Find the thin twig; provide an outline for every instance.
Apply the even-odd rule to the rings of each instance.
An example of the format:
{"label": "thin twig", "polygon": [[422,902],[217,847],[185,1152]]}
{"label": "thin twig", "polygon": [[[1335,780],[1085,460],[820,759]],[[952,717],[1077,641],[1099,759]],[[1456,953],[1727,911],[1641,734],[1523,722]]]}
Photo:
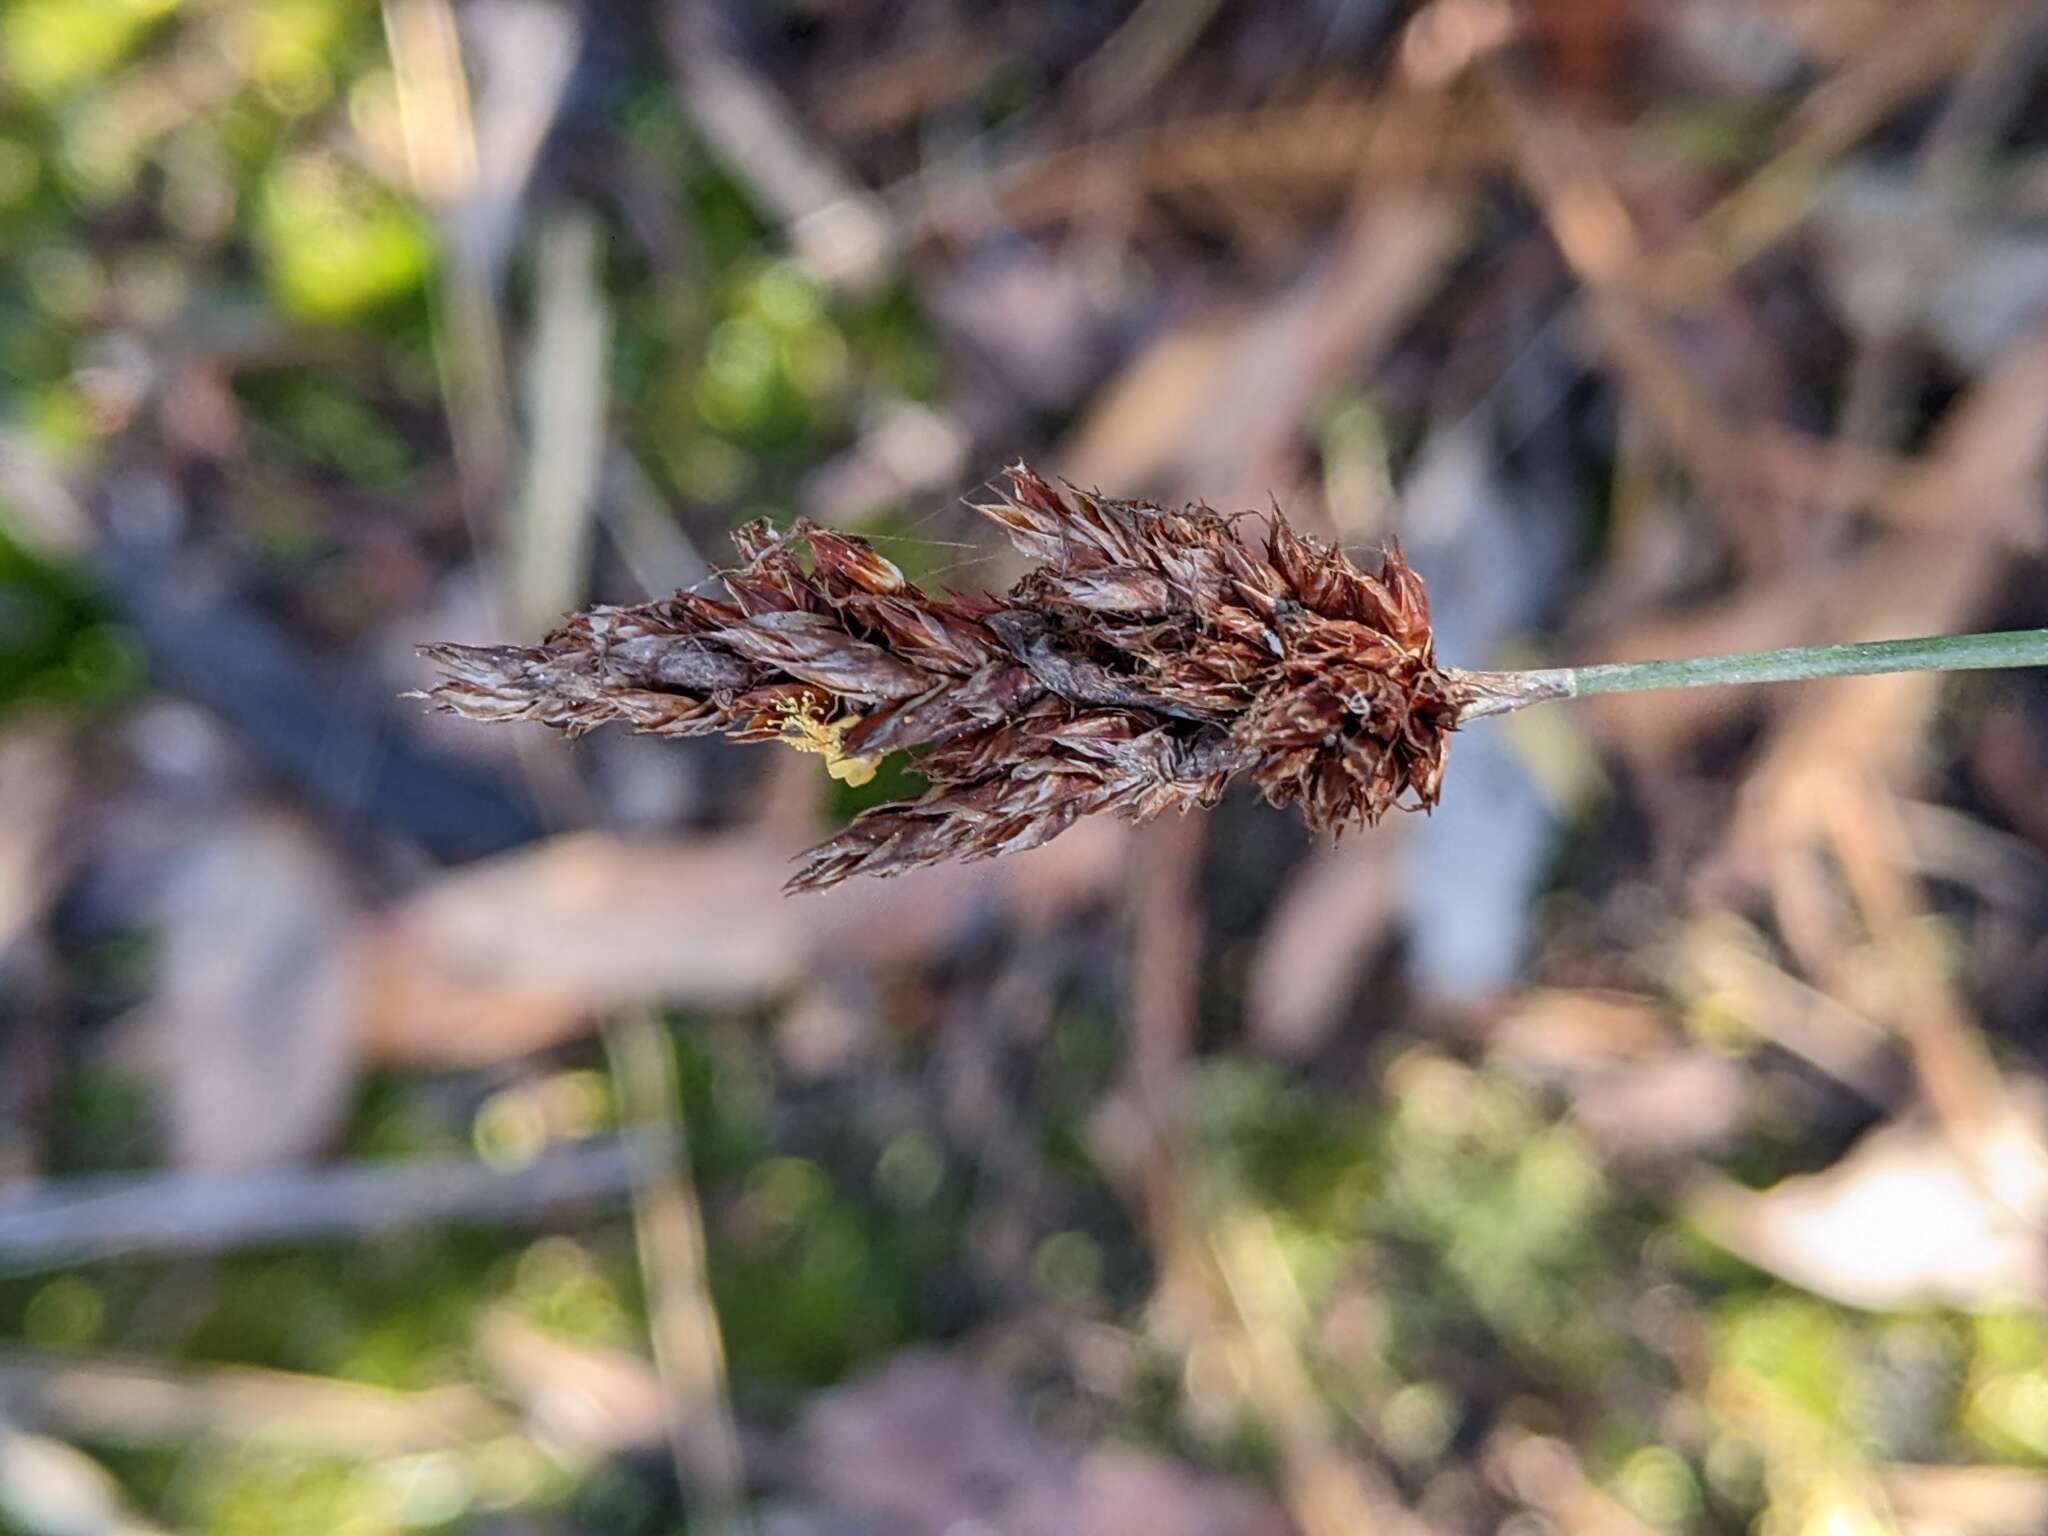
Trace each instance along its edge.
{"label": "thin twig", "polygon": [[679,1084],[672,1046],[658,1016],[647,1006],[624,1009],[601,1027],[623,1121],[637,1132],[633,1188],[634,1229],[647,1300],[649,1333],[667,1405],[666,1424],[673,1461],[694,1504],[692,1526],[717,1536],[744,1536],[754,1528],[745,1506],[745,1470],[735,1415],[731,1404],[722,1334],[710,1293],[704,1229],[681,1118]]}
{"label": "thin twig", "polygon": [[424,1453],[473,1450],[522,1435],[520,1423],[478,1386],[458,1385],[402,1391],[296,1372],[243,1366],[202,1366],[129,1356],[0,1346],[0,1424],[122,1448],[168,1446],[210,1438],[237,1445],[309,1451],[351,1460],[372,1461]]}
{"label": "thin twig", "polygon": [[522,1167],[502,1171],[465,1158],[388,1161],[312,1169],[270,1168],[240,1172],[89,1176],[43,1182],[0,1198],[0,1274],[141,1254],[199,1254],[259,1245],[359,1236],[368,1232],[451,1222],[530,1222],[544,1219],[567,1204],[618,1200],[631,1186],[639,1132],[544,1153]]}
{"label": "thin twig", "polygon": [[120,1484],[92,1456],[62,1441],[20,1431],[0,1417],[0,1522],[29,1536],[170,1536],[166,1529],[138,1515],[128,1503]]}
{"label": "thin twig", "polygon": [[678,81],[680,106],[725,167],[781,225],[795,255],[824,283],[856,293],[870,293],[889,277],[902,242],[885,203],[850,176],[831,152],[810,138],[779,93],[746,59],[716,7],[678,3],[663,7],[663,37]]}

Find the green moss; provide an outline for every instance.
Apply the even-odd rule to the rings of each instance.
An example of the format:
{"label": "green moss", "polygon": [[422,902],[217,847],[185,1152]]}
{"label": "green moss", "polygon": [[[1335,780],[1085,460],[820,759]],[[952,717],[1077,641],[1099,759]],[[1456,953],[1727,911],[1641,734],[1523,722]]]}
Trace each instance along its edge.
{"label": "green moss", "polygon": [[1854,1328],[1838,1310],[1818,1300],[1799,1295],[1781,1294],[1760,1299],[1742,1299],[1720,1308],[1714,1320],[1711,1350],[1714,1371],[1735,1375],[1781,1401],[1808,1420],[1846,1438],[1860,1433],[1865,1388]]}
{"label": "green moss", "polygon": [[32,555],[0,530],[0,712],[17,705],[35,704],[77,707],[101,704],[120,696],[135,685],[141,673],[137,653],[125,633],[110,623],[84,579],[60,565]]}
{"label": "green moss", "polygon": [[197,1482],[178,1499],[188,1520],[208,1536],[323,1536],[342,1530],[364,1536],[395,1536],[409,1528],[402,1497],[396,1499],[377,1467],[309,1455],[244,1451],[213,1458],[202,1464]]}
{"label": "green moss", "polygon": [[423,212],[339,160],[321,153],[284,157],[265,174],[253,233],[273,300],[288,316],[337,324],[361,318],[419,293],[436,259],[431,231]]}
{"label": "green moss", "polygon": [[[77,1065],[61,1077],[52,1116],[53,1133],[48,1151],[51,1171],[62,1176],[131,1171],[149,1164],[157,1153],[160,1129],[151,1085],[132,1071],[110,1063],[88,1062]],[[124,947],[124,956],[139,957],[144,949],[139,945]]]}
{"label": "green moss", "polygon": [[856,1183],[815,1159],[778,1152],[765,1134],[767,1058],[755,1037],[692,1029],[678,1033],[686,1119],[707,1217],[711,1280],[734,1376],[742,1391],[775,1404],[795,1387],[825,1383],[913,1335],[928,1305],[927,1283],[957,1259],[961,1213],[958,1195],[943,1177],[920,1179],[920,1199],[904,1200],[901,1180],[887,1177],[882,1152],[866,1162],[871,1177]]}
{"label": "green moss", "polygon": [[1767,104],[1717,102],[1661,108],[1645,125],[1650,136],[1676,156],[1702,169],[1723,170],[1753,167],[1770,147],[1778,114]]}
{"label": "green moss", "polygon": [[1298,1221],[1306,1231],[1355,1232],[1366,1210],[1373,1189],[1371,1124],[1363,1114],[1317,1101],[1271,1063],[1220,1058],[1205,1065],[1198,1079],[1197,1098],[1210,1176],[1227,1189]]}
{"label": "green moss", "polygon": [[387,414],[373,407],[364,397],[360,386],[334,373],[310,368],[262,374],[246,374],[237,381],[237,395],[268,439],[265,446],[278,457],[310,471],[334,474],[369,491],[397,490],[414,472],[418,463],[412,445],[391,424]]}
{"label": "green moss", "polygon": [[126,58],[158,22],[178,9],[177,0],[15,0],[0,13],[0,60],[11,83],[31,98],[49,100],[92,83]]}
{"label": "green moss", "polygon": [[2006,1311],[1983,1314],[1969,1321],[1967,1376],[1961,1398],[1961,1424],[1965,1437],[1998,1458],[2048,1466],[2048,1317],[2036,1311]]}

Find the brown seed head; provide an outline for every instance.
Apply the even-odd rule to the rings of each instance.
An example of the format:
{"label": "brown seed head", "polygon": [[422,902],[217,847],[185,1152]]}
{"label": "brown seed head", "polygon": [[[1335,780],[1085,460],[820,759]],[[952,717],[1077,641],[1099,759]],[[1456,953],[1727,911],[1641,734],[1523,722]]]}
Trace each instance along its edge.
{"label": "brown seed head", "polygon": [[1318,832],[1374,822],[1390,808],[1434,805],[1461,700],[1453,678],[1435,664],[1424,587],[1395,546],[1372,574],[1268,514],[1260,542],[1246,542],[1238,520],[1199,506],[1173,510],[1054,487],[1019,463],[997,500],[980,508],[1037,567],[1003,597],[925,594],[863,541],[800,521],[787,536],[753,523],[734,536],[744,564],[722,575],[728,601],[683,592],[649,604],[572,614],[537,647],[422,646],[445,675],[426,695],[437,707],[478,720],[536,720],[574,735],[614,719],[657,734],[793,740],[791,729],[836,764],[910,748],[931,789],[917,800],[875,808],[804,857],[791,889],[821,889],[855,874],[887,875],[943,859],[988,857],[1041,845],[1084,815],[1107,811],[1138,820],[1216,801],[1231,778],[1245,775],[1276,805],[1297,804]]}

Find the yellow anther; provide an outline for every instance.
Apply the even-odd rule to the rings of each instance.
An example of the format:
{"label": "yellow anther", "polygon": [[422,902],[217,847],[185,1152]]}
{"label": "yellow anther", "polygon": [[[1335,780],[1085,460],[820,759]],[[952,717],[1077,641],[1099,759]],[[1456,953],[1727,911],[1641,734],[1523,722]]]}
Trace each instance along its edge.
{"label": "yellow anther", "polygon": [[842,744],[846,733],[861,721],[860,715],[849,714],[827,723],[813,695],[806,693],[779,706],[785,717],[777,738],[797,750],[823,756],[828,774],[834,779],[855,787],[864,785],[874,778],[881,760],[879,756],[859,756],[846,753]]}

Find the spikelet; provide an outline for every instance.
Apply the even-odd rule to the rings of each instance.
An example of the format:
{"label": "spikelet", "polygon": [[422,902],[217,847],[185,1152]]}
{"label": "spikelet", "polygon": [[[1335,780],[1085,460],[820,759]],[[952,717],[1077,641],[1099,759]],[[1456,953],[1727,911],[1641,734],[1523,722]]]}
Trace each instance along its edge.
{"label": "spikelet", "polygon": [[801,521],[786,536],[752,523],[734,537],[744,563],[723,575],[724,600],[683,592],[652,603],[575,613],[537,647],[422,646],[444,676],[426,695],[437,707],[474,720],[536,720],[574,735],[614,720],[654,734],[782,741],[822,754],[834,775],[861,783],[883,755],[908,748],[931,789],[919,799],[875,808],[802,858],[791,889],[822,889],[856,874],[887,875],[941,860],[991,857],[1041,845],[1086,815],[1108,812],[1136,820],[1215,803],[1233,777],[1246,777],[1277,805],[1295,804],[1318,832],[1374,823],[1390,808],[1434,805],[1464,694],[1435,660],[1425,591],[1396,546],[1370,574],[1270,513],[1256,544],[1240,536],[1243,522],[1199,506],[1175,510],[1055,488],[1020,463],[999,499],[980,508],[1036,566],[1004,597],[924,593],[864,542]]}

